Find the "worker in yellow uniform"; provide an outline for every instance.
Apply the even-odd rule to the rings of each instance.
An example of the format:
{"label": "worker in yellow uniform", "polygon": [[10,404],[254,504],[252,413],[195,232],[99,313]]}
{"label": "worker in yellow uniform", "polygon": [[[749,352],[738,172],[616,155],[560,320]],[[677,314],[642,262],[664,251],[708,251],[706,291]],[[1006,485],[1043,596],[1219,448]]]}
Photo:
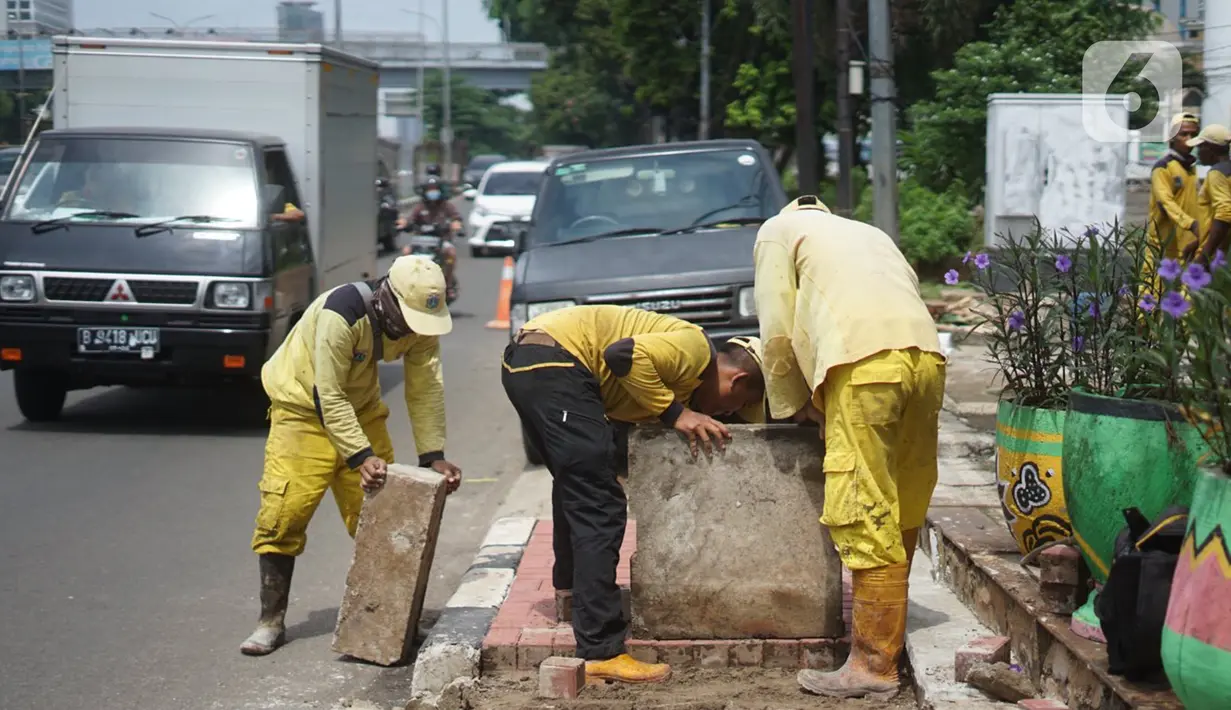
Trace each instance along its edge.
{"label": "worker in yellow uniform", "polygon": [[756,305],[760,324],[767,395],[772,419],[816,420],[824,426],[825,495],[821,523],[827,526],[843,563],[853,572],[852,646],[847,662],[836,672],[801,671],[797,679],[806,691],[833,697],[890,697],[898,691],[898,661],[904,642],[909,567],[937,478],[938,416],[943,404],[945,365],[935,325],[920,293],[916,274],[888,235],[872,226],[833,215],[815,196],[802,196],[761,226],[754,249]]}
{"label": "worker in yellow uniform", "polygon": [[1196,158],[1187,142],[1199,133],[1198,117],[1187,113],[1181,113],[1172,118],[1173,137],[1168,150],[1152,167],[1147,233],[1150,244],[1143,261],[1145,277],[1155,281],[1156,259],[1179,259],[1181,255],[1195,250],[1200,240],[1200,222],[1198,218]]}
{"label": "worker in yellow uniform", "polygon": [[523,325],[503,354],[502,384],[533,446],[538,450],[553,478],[552,496],[554,548],[553,585],[557,591],[571,590],[576,656],[586,660],[587,678],[639,683],[660,682],[670,677],[669,665],[642,663],[625,653],[628,622],[623,613],[616,571],[627,520],[626,498],[615,465],[617,454],[614,423],[661,422],[685,434],[694,457],[702,448],[723,447],[731,432],[711,416],[763,410],[764,385],[751,339],[715,348],[702,328],[674,317],[628,307],[603,305],[570,307],[540,315]]}
{"label": "worker in yellow uniform", "polygon": [[256,630],[240,645],[244,655],[268,655],[285,641],[285,619],[295,558],[305,550],[307,526],[327,490],[331,490],[348,532],[354,536],[365,493],[380,489],[395,452],[385,423],[390,411],[381,398],[377,363],[404,360],[406,404],[414,432],[419,464],[445,476],[449,493],[459,486],[461,469],[445,460],[445,416],[439,338],[452,330],[451,317],[444,303],[445,287],[441,268],[427,260],[411,256],[397,258],[384,279],[342,285],[321,295],[309,307],[262,371],[262,381],[272,406],[252,549],[259,556],[261,616]]}
{"label": "worker in yellow uniform", "polygon": [[1231,150],[1231,134],[1226,127],[1218,124],[1211,124],[1202,129],[1196,137],[1188,141],[1189,146],[1197,149],[1200,162],[1210,167],[1198,196],[1198,207],[1201,223],[1202,245],[1195,255],[1203,264],[1210,264],[1216,252],[1226,254],[1231,236]]}

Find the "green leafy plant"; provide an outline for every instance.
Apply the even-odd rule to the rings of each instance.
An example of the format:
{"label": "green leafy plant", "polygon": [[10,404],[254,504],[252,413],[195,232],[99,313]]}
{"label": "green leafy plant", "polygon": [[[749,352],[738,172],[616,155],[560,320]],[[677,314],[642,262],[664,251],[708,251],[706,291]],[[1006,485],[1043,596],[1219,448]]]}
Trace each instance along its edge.
{"label": "green leafy plant", "polygon": [[[975,232],[975,222],[969,210],[963,187],[958,183],[952,184],[945,192],[934,192],[913,179],[908,178],[899,184],[899,219],[900,247],[909,262],[917,268],[921,265],[936,265],[963,254],[969,247]],[[870,223],[872,218],[874,193],[870,189],[864,190],[855,213],[856,219]]]}

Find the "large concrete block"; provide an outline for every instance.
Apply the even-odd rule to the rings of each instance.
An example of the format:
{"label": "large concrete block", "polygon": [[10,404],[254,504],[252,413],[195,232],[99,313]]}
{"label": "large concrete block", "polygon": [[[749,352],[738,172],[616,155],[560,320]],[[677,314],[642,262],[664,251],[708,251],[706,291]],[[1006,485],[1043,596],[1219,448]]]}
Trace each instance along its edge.
{"label": "large concrete block", "polygon": [[367,497],[363,506],[355,538],[355,548],[331,648],[336,652],[381,665],[391,665],[405,658],[415,639],[437,539],[446,494],[444,477],[430,470],[393,464],[389,466],[386,482],[381,490]]}
{"label": "large concrete block", "polygon": [[823,445],[815,429],[784,425],[734,425],[727,452],[693,460],[680,434],[660,426],[638,427],[629,434],[629,479],[626,485],[631,515],[637,522],[637,548],[631,563],[632,624],[634,637],[664,639],[817,638],[843,637],[841,564],[826,529],[818,522],[822,509],[824,485],[822,470]]}

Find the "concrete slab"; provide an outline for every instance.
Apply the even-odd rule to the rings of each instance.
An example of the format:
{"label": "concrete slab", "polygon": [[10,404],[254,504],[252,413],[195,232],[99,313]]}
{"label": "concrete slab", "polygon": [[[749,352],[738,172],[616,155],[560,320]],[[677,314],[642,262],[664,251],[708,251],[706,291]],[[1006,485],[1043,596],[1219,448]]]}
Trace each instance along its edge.
{"label": "concrete slab", "polygon": [[368,496],[363,505],[355,538],[355,547],[344,596],[339,610],[332,648],[336,652],[381,665],[391,665],[404,659],[414,642],[430,572],[446,495],[444,477],[430,470],[391,464],[382,490]]}
{"label": "concrete slab", "polygon": [[1013,706],[990,698],[978,690],[955,680],[955,650],[972,640],[992,635],[992,631],[982,625],[956,595],[933,578],[931,560],[925,555],[915,555],[910,578],[910,605],[908,614],[906,648],[915,680],[917,699],[922,710],[1007,710]]}
{"label": "concrete slab", "polygon": [[825,528],[817,522],[823,505],[824,480],[821,468],[823,448],[815,430],[786,425],[732,425],[733,440],[725,452],[693,460],[679,434],[663,427],[637,427],[630,433],[628,494],[631,516],[637,520],[638,544],[631,569],[633,635],[641,639],[837,638],[843,636],[840,562]]}

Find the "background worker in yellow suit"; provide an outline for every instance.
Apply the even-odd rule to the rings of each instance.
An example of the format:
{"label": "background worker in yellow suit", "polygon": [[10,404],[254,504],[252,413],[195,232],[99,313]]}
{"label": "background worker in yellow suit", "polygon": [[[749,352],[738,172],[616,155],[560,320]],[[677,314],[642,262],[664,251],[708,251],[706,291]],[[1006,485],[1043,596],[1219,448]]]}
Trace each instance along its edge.
{"label": "background worker in yellow suit", "polygon": [[554,549],[553,585],[557,591],[571,590],[577,656],[586,660],[587,678],[639,683],[660,682],[670,677],[669,665],[641,663],[625,653],[628,621],[624,616],[615,574],[627,521],[626,496],[617,478],[614,422],[661,422],[685,434],[694,457],[700,448],[723,447],[730,430],[707,415],[731,414],[763,405],[764,383],[751,344],[728,343],[716,350],[702,328],[671,316],[621,306],[576,306],[543,314],[527,322],[504,351],[502,384],[526,431],[553,478],[552,494]]}
{"label": "background worker in yellow suit", "polygon": [[305,550],[307,526],[327,490],[331,490],[348,532],[354,536],[365,492],[382,487],[394,449],[385,422],[390,411],[381,398],[377,362],[404,360],[405,394],[420,464],[444,475],[450,493],[460,484],[461,470],[444,459],[445,417],[439,339],[453,327],[445,302],[445,284],[440,268],[428,260],[407,256],[395,260],[384,280],[339,286],[316,298],[262,371],[262,380],[272,406],[252,549],[259,556],[261,615],[257,628],[240,646],[247,655],[268,655],[285,641],[285,616],[295,558]]}
{"label": "background worker in yellow suit", "polygon": [[1187,142],[1198,134],[1199,126],[1197,116],[1182,112],[1172,118],[1172,129],[1175,133],[1170,143],[1169,150],[1152,167],[1147,231],[1151,246],[1145,255],[1144,266],[1147,278],[1156,279],[1156,258],[1179,259],[1182,254],[1195,252],[1200,240],[1200,223],[1198,215],[1196,158]]}
{"label": "background worker in yellow suit", "polygon": [[1188,142],[1189,146],[1197,149],[1200,161],[1210,167],[1198,197],[1198,210],[1200,214],[1202,239],[1201,249],[1192,255],[1206,265],[1210,264],[1216,252],[1222,251],[1225,257],[1231,238],[1231,134],[1225,126],[1212,124],[1202,129],[1200,133]]}
{"label": "background worker in yellow suit", "polygon": [[770,415],[775,419],[813,420],[824,424],[825,497],[821,522],[828,527],[840,557],[853,574],[852,647],[846,664],[836,672],[801,671],[797,680],[808,691],[834,697],[891,696],[898,691],[898,660],[904,643],[909,566],[937,478],[938,417],[944,398],[945,364],[935,326],[920,294],[916,274],[888,235],[870,225],[832,215],[815,196],[803,196],[761,226],[754,249],[756,297]]}

